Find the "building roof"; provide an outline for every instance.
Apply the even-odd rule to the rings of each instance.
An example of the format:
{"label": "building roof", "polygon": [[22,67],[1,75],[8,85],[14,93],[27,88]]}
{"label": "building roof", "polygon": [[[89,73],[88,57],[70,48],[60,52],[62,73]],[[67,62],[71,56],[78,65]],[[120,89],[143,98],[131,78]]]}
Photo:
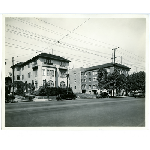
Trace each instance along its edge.
{"label": "building roof", "polygon": [[47,58],[55,60],[59,60],[65,62],[71,62],[71,61],[59,56],[54,55],[45,53],[42,53],[36,56],[31,59],[30,59],[25,62],[20,62],[16,64],[13,66],[10,67],[12,68],[18,66],[23,66],[39,58]]}
{"label": "building roof", "polygon": [[[114,65],[113,63],[106,63],[106,64],[94,66],[90,67],[85,69],[85,71],[90,71],[95,70],[100,68],[104,68],[113,67]],[[128,70],[132,69],[128,67],[127,66],[115,63],[115,64],[115,66],[119,68],[123,68],[127,70]]]}
{"label": "building roof", "polygon": [[[15,63],[14,67],[18,66],[22,66],[24,63],[25,62],[20,62],[16,64]],[[13,66],[10,67],[13,68]]]}

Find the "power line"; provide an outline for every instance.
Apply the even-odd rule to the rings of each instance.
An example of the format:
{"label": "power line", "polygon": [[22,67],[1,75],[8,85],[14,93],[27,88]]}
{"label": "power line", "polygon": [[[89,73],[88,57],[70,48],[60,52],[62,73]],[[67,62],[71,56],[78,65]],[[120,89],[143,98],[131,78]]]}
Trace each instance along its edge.
{"label": "power line", "polygon": [[[36,19],[40,21],[53,26],[66,31],[70,31],[66,29],[53,24],[42,20],[43,19],[35,18]],[[74,34],[81,36],[85,38],[89,38],[88,39],[92,40],[106,44],[108,43],[106,43],[105,42],[98,40],[87,37],[84,35],[79,34],[74,32]],[[117,45],[108,44],[108,45],[112,46],[116,46]]]}
{"label": "power line", "polygon": [[[69,37],[68,37],[69,35],[70,34],[66,34],[61,40],[65,37],[67,38],[82,42],[88,44],[100,47],[106,48],[110,48],[111,49],[110,47],[107,47],[103,45],[99,45],[84,41],[80,39]],[[24,20],[20,21],[23,23],[27,22],[28,24],[29,25],[34,27],[38,27],[36,28],[43,30],[43,28],[45,29],[44,30],[49,32],[49,29],[45,28],[43,27],[36,24],[31,23],[27,21],[22,21]],[[64,35],[58,32],[55,32],[52,30],[51,29],[52,32],[50,33],[53,33],[57,35]],[[19,21],[22,19],[18,20],[16,18],[15,20]],[[72,32],[68,30],[71,34]],[[60,41],[59,39],[58,41]],[[89,19],[88,18],[88,20],[89,20]],[[79,26],[78,25],[78,27],[79,27]],[[75,29],[76,29],[76,28],[75,27]],[[105,42],[105,44],[106,44],[106,43]],[[108,44],[107,43],[107,45],[108,45]],[[109,45],[110,45],[110,44],[109,43]]]}
{"label": "power line", "polygon": [[[78,47],[74,45],[65,43],[66,45],[70,47],[70,45],[72,45],[74,47]],[[50,44],[52,43],[50,43],[45,41],[39,40],[38,41],[44,42]],[[30,37],[32,39],[37,40],[34,38]],[[27,36],[23,36],[27,38],[29,38]],[[56,40],[52,39],[52,40],[56,42]],[[48,41],[48,39],[50,38],[46,37]],[[85,52],[89,53],[90,52],[84,51]],[[79,50],[81,47],[78,48],[78,49]],[[88,49],[86,50],[90,50],[90,51],[92,50]],[[6,33],[8,31],[7,29]],[[26,30],[25,32],[27,32]],[[17,41],[16,39],[15,41]],[[49,41],[51,41],[50,39]],[[94,51],[93,49],[92,51]],[[91,54],[93,54],[92,52]],[[102,55],[101,57],[103,57]],[[13,29],[13,31],[14,31],[14,30]],[[32,33],[31,32],[31,34],[32,34]],[[17,35],[18,35],[18,34],[17,33]],[[39,34],[39,36],[40,36],[40,35]],[[62,42],[61,41],[61,43],[62,43]],[[64,42],[63,41],[63,43],[64,43]],[[81,51],[81,50],[80,49],[80,51]],[[83,50],[82,49],[82,51],[83,51]],[[97,50],[97,52],[98,52],[98,51]],[[99,53],[100,53],[100,52],[99,51]],[[95,55],[95,54],[94,53],[94,55]],[[107,55],[108,55],[108,54],[107,53]]]}
{"label": "power line", "polygon": [[[75,55],[71,54],[72,56],[83,57],[81,56]],[[32,49],[32,51],[35,51],[42,52],[37,50]],[[30,48],[24,47],[28,49],[25,50],[30,50]],[[20,47],[22,46],[18,45],[16,46]],[[64,52],[59,51],[59,52],[64,53]],[[88,61],[86,60],[81,60],[84,61]],[[86,58],[88,57],[84,57],[82,58]],[[12,45],[15,46],[15,44]],[[64,54],[69,54],[67,53],[66,53]],[[72,58],[70,59],[75,59],[73,58]],[[97,62],[96,62],[94,63],[99,63]],[[24,54],[23,56],[25,56]],[[95,60],[94,58],[93,60]],[[7,43],[7,42],[6,41],[6,43]],[[6,46],[7,46],[7,45],[6,44]],[[59,44],[59,46],[60,46],[60,45]],[[58,51],[58,50],[57,49],[57,51]],[[77,58],[77,60],[78,60],[78,59]]]}
{"label": "power line", "polygon": [[67,34],[58,41],[60,41],[66,37],[66,36],[70,36],[68,35],[72,33],[80,27],[87,22],[90,18],[88,19],[81,24],[79,25],[71,31],[69,31],[69,34]]}
{"label": "power line", "polygon": [[[43,27],[41,26],[40,27],[38,25],[31,23],[30,22],[22,20],[21,22],[23,22],[23,23],[28,22],[29,25],[33,26],[33,27],[39,27],[39,29],[43,29],[44,28],[47,31],[46,28]],[[98,45],[96,44],[94,46],[102,46],[102,45]],[[86,42],[84,41],[84,43],[89,44],[89,42]],[[106,46],[103,46],[103,48],[106,48]],[[130,58],[133,58],[133,57],[129,56]],[[63,34],[59,34],[59,35],[63,35]],[[80,40],[80,42],[84,40]],[[17,20],[17,19],[13,18],[14,19]],[[54,42],[56,42],[55,40]],[[105,44],[107,44],[106,42]],[[110,45],[109,43],[108,45]],[[110,48],[109,46],[108,48]],[[68,31],[71,32],[68,30]],[[57,32],[58,35],[58,32]],[[21,20],[21,19],[20,19]],[[18,21],[19,21],[19,20]],[[27,23],[26,24],[27,24]],[[9,26],[10,26],[10,25]],[[26,31],[26,30],[25,31]],[[53,31],[54,32],[54,31]],[[67,37],[68,38],[68,37]],[[78,40],[79,41],[79,40]],[[104,43],[104,42],[103,43]],[[53,44],[54,45],[54,44]]]}
{"label": "power line", "polygon": [[[25,50],[30,50],[30,48],[26,48],[26,47],[21,47],[22,49],[25,49]],[[38,51],[38,50],[31,49],[32,51],[38,51],[38,52],[42,52],[42,51]],[[94,53],[90,53],[90,54],[93,54],[98,56],[100,56],[100,55],[94,54]],[[85,52],[85,51],[81,50],[82,52]],[[14,39],[14,41],[18,41]],[[89,52],[86,51],[88,54]],[[9,46],[9,47],[12,47],[12,46]],[[71,47],[69,47],[69,50]],[[12,45],[14,45],[13,43]],[[56,46],[58,46],[57,44]],[[67,46],[69,46],[68,44]],[[17,49],[18,47],[16,47]],[[102,58],[103,56],[101,56]],[[9,43],[10,44],[10,43]],[[27,43],[26,43],[27,44]],[[6,45],[7,46],[7,45]],[[18,45],[17,45],[18,46]],[[59,45],[60,46],[60,45]],[[65,47],[66,48],[66,47]],[[68,47],[67,47],[68,48]],[[73,49],[74,50],[74,49]],[[105,58],[106,58],[106,57]]]}
{"label": "power line", "polygon": [[[136,58],[129,56],[131,55],[126,55],[123,53],[119,51],[117,52],[121,54],[122,54],[128,57],[133,59],[133,58],[139,61],[143,61],[139,59],[137,59]],[[143,62],[145,62],[144,60]]]}
{"label": "power line", "polygon": [[[24,30],[22,28],[23,31],[28,32],[30,31]],[[16,31],[13,30],[15,35]],[[67,47],[68,45],[70,48],[70,46],[65,43]],[[48,42],[47,42],[45,43],[52,44]],[[27,37],[27,38],[29,37],[25,36],[23,37]],[[54,40],[52,41],[56,41],[58,40]],[[36,40],[35,37],[34,40]],[[47,41],[49,39],[48,37]],[[74,45],[73,45],[73,46],[77,47]],[[42,35],[37,35],[40,36]],[[40,41],[43,42],[45,41]],[[44,37],[43,35],[42,37]],[[32,33],[31,32],[31,34],[32,34]],[[33,32],[33,34],[34,34],[34,33]],[[35,34],[36,36],[36,33]],[[18,34],[17,33],[17,35],[18,35]],[[46,38],[47,38],[47,37],[46,36]],[[16,40],[15,39],[15,41],[16,41]],[[10,45],[10,47],[11,47],[11,46]],[[89,48],[89,50],[90,50],[90,49]],[[93,51],[93,50],[92,49],[92,51]],[[20,30],[21,30],[21,29],[20,29]]]}
{"label": "power line", "polygon": [[132,53],[132,52],[129,51],[122,48],[121,49],[131,54],[137,56],[135,57],[140,57],[141,59],[145,59],[144,58]]}

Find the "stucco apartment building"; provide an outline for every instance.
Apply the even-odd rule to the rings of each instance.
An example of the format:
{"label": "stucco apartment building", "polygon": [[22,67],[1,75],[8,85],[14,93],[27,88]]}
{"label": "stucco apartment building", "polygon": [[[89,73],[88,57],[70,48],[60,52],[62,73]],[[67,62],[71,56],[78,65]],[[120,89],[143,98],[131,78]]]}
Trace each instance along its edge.
{"label": "stucco apartment building", "polygon": [[[114,70],[114,64],[112,63],[106,63],[108,64],[99,65],[87,68],[81,68],[69,70],[70,80],[70,86],[74,92],[83,93],[95,93],[99,90],[98,85],[97,77],[98,69],[100,68],[104,68],[106,69],[108,73],[112,73]],[[126,74],[127,76],[130,69],[130,68],[124,65],[118,64],[116,62],[115,66],[118,70],[119,68],[120,73]]]}
{"label": "stucco apartment building", "polygon": [[14,81],[20,81],[30,83],[34,83],[35,87],[36,90],[46,82],[44,81],[48,82],[49,86],[54,87],[66,87],[67,83],[67,79],[66,74],[68,74],[68,69],[69,63],[70,61],[62,57],[50,54],[44,53],[42,53],[25,62],[20,62],[11,67],[14,68]]}

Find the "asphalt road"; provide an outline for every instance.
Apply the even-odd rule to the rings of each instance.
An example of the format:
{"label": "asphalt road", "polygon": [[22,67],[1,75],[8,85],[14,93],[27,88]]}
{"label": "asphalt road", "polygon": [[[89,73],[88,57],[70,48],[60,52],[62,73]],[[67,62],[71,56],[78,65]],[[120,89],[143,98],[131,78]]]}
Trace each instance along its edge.
{"label": "asphalt road", "polygon": [[37,102],[11,103],[5,103],[5,127],[145,127],[145,99],[143,98],[125,97],[127,98],[115,98],[93,99],[87,99],[69,100],[59,101]]}

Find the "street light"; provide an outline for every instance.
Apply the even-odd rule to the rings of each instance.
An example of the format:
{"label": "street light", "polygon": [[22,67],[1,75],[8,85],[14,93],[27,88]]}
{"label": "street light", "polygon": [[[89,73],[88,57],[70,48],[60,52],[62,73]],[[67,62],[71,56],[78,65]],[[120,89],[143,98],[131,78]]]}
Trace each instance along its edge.
{"label": "street light", "polygon": [[67,95],[68,93],[68,82],[69,74],[66,74],[67,80]]}

